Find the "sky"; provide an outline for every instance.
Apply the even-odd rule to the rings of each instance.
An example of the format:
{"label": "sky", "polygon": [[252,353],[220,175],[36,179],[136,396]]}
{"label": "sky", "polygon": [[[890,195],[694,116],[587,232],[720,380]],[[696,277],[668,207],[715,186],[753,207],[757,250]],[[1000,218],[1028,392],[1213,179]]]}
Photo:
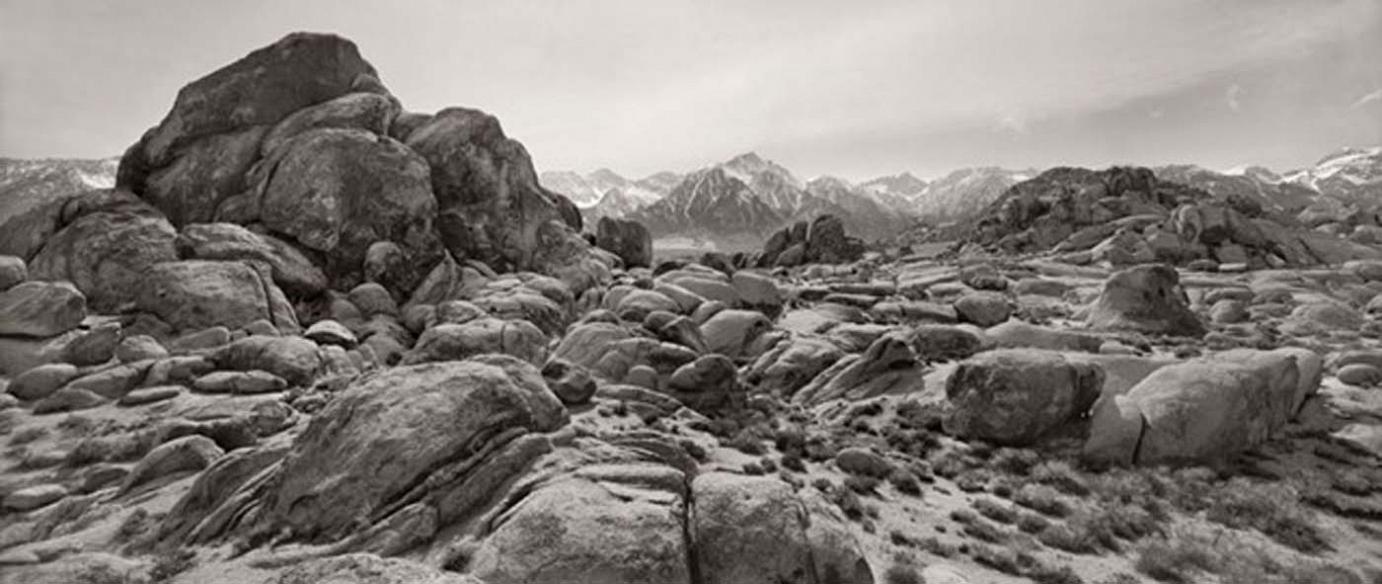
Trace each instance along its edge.
{"label": "sky", "polygon": [[836,0],[560,0],[361,2],[350,0],[0,0],[0,158],[116,156],[165,115],[180,87],[290,32],[303,30],[338,33],[353,40],[407,110],[428,112],[453,105],[481,108],[498,116],[507,134],[525,144],[539,170],[592,170],[606,166],[632,178],[663,170],[686,171],[753,150],[808,177],[828,174],[855,180],[906,171],[928,178],[970,165],[1024,168],[1076,165],[1195,163],[1220,170],[1254,163],[1283,171],[1308,165],[1340,147],[1382,144],[1382,0],[917,0],[841,2]]}

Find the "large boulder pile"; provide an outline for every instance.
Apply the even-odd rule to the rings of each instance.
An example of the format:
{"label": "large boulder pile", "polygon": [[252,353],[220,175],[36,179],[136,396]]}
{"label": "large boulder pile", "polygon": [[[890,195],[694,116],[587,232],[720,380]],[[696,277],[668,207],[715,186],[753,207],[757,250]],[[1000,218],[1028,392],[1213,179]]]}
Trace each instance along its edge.
{"label": "large boulder pile", "polygon": [[[405,113],[352,42],[332,35],[297,33],[288,36],[184,87],[166,118],[126,152],[121,162],[117,186],[148,202],[178,230],[216,221],[246,226],[257,238],[223,228],[216,237],[235,241],[208,249],[206,228],[185,237],[189,251],[205,258],[260,259],[274,264],[273,274],[282,287],[309,295],[328,287],[345,291],[365,281],[379,282],[398,299],[406,299],[444,257],[483,262],[497,271],[534,270],[560,276],[582,289],[601,277],[600,259],[579,236],[579,215],[571,217],[569,201],[538,186],[530,159],[521,145],[505,136],[496,119],[478,110],[450,108],[433,115]],[[165,228],[169,250],[175,233]]]}
{"label": "large boulder pile", "polygon": [[864,252],[864,246],[861,240],[846,234],[843,221],[834,215],[821,215],[810,221],[800,221],[779,230],[769,237],[757,262],[758,267],[789,266],[816,263],[846,263],[858,260]]}
{"label": "large boulder pile", "polygon": [[1243,197],[1216,197],[1200,189],[1158,178],[1150,168],[1114,167],[1101,171],[1064,167],[1051,169],[1030,180],[1016,184],[973,219],[944,230],[941,235],[961,240],[962,244],[1006,253],[1063,252],[1068,260],[1079,263],[1095,261],[1119,266],[1158,261],[1184,265],[1194,262],[1237,269],[1330,264],[1382,255],[1376,249],[1311,229],[1288,214],[1275,212]]}

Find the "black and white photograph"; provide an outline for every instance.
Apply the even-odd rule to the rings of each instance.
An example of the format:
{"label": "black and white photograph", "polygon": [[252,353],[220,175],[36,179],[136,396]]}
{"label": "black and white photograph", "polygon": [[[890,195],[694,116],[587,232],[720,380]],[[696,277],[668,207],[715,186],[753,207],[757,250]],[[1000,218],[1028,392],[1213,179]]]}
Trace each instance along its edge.
{"label": "black and white photograph", "polygon": [[0,584],[1382,584],[1382,0],[0,0]]}

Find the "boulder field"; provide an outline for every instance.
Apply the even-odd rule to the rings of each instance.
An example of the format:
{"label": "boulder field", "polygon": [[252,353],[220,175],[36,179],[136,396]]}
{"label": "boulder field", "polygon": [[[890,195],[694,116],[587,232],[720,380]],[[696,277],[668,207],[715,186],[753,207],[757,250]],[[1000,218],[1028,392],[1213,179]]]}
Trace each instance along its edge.
{"label": "boulder field", "polygon": [[[1166,573],[1150,563],[1177,541],[1292,581],[1364,581],[1382,539],[1382,327],[1377,319],[1382,263],[1359,259],[1328,269],[1297,268],[1278,246],[1247,245],[1246,269],[1208,273],[1111,253],[1088,263],[1050,254],[924,259],[861,243],[828,215],[777,232],[759,254],[658,259],[642,224],[606,218],[588,227],[567,199],[539,187],[528,152],[483,111],[457,107],[430,114],[406,111],[352,42],[333,35],[296,33],[183,87],[166,118],[124,153],[116,188],[25,201],[26,216],[0,219],[0,561],[0,582],[815,584],[894,582],[1132,582]],[[1164,207],[1158,186],[1134,172],[1068,202],[1018,199],[976,236],[1023,253],[1031,240],[1056,246],[1054,208],[1101,221],[1132,199]],[[1177,210],[1180,237],[1217,244],[1212,254],[1255,233],[1234,214],[1223,221]],[[1180,558],[1204,576],[1220,568]]]}

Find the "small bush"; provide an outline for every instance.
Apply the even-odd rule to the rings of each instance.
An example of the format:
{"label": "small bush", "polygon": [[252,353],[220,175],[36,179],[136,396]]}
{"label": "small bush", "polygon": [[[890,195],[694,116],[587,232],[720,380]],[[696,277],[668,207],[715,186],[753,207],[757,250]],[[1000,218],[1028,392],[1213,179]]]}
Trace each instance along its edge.
{"label": "small bush", "polygon": [[988,498],[980,498],[973,502],[972,507],[981,515],[999,523],[1012,524],[1017,521],[1017,512],[1010,507],[998,503]]}
{"label": "small bush", "polygon": [[1041,532],[1051,525],[1051,522],[1039,515],[1028,513],[1021,513],[1016,524],[1019,530],[1025,533],[1032,534],[1037,534]]}
{"label": "small bush", "polygon": [[1013,497],[1014,502],[1049,516],[1060,518],[1069,516],[1072,512],[1071,508],[1053,488],[1044,485],[1028,484],[1021,488]]}
{"label": "small bush", "polygon": [[1163,541],[1152,542],[1141,549],[1134,566],[1137,571],[1162,582],[1183,583],[1192,582],[1192,571],[1212,572],[1217,560],[1212,553],[1196,543],[1180,540],[1174,544]]}
{"label": "small bush", "polygon": [[805,455],[807,442],[806,435],[802,430],[795,428],[777,430],[774,436],[774,444],[777,449],[785,455],[793,455],[799,458]]}
{"label": "small bush", "polygon": [[831,493],[834,489],[834,485],[832,481],[825,477],[818,477],[812,480],[812,486],[823,493]]}
{"label": "small bush", "polygon": [[956,547],[945,543],[934,537],[928,537],[920,539],[916,543],[921,549],[933,555],[946,558],[952,557],[959,553]]}
{"label": "small bush", "polygon": [[797,472],[804,473],[807,471],[804,460],[798,455],[788,453],[790,454],[784,454],[781,458],[780,463],[783,468]]}
{"label": "small bush", "polygon": [[742,464],[743,473],[750,476],[760,476],[766,474],[765,469],[757,462],[750,462]]}
{"label": "small bush", "polygon": [[1083,584],[1083,580],[1070,566],[1066,565],[1058,568],[1052,568],[1044,566],[1039,566],[1035,569],[1029,572],[1028,577],[1039,584]]}
{"label": "small bush", "polygon": [[866,515],[866,511],[857,494],[852,489],[834,489],[830,494],[832,500],[848,518],[857,521],[863,519]]}
{"label": "small bush", "polygon": [[884,575],[884,582],[887,584],[925,584],[925,581],[918,572],[915,566],[905,564],[893,563],[886,571]]}
{"label": "small bush", "polygon": [[1307,553],[1327,550],[1331,548],[1311,511],[1303,507],[1294,490],[1281,485],[1256,483],[1244,480],[1235,479],[1223,488],[1210,504],[1206,517],[1210,521],[1234,528],[1252,528],[1291,548]]}
{"label": "small bush", "polygon": [[1015,553],[1005,548],[998,548],[980,544],[976,544],[970,547],[971,557],[978,563],[1001,572],[1013,575],[1021,575],[1021,571],[1018,565]]}
{"label": "small bush", "polygon": [[861,475],[849,475],[843,480],[846,487],[855,492],[861,494],[871,494],[875,493],[880,480],[874,477]]}
{"label": "small bush", "polygon": [[1077,554],[1094,554],[1098,552],[1097,542],[1092,538],[1088,532],[1075,525],[1055,523],[1050,525],[1038,534],[1038,540],[1043,544],[1049,547]]}
{"label": "small bush", "polygon": [[919,482],[911,472],[901,469],[894,469],[889,475],[888,480],[898,492],[909,495],[916,496],[920,496],[922,492]]}
{"label": "small bush", "polygon": [[1089,495],[1091,491],[1079,474],[1067,463],[1063,461],[1049,461],[1040,464],[1031,470],[1031,478],[1037,482],[1051,486],[1061,492],[1071,495],[1081,497]]}
{"label": "small bush", "polygon": [[997,451],[990,461],[992,468],[1005,473],[1025,476],[1041,461],[1036,452],[1025,449],[1003,448]]}
{"label": "small bush", "polygon": [[972,493],[981,492],[987,490],[988,484],[992,477],[991,473],[983,469],[971,469],[960,474],[954,478],[957,487],[963,492]]}
{"label": "small bush", "polygon": [[704,462],[708,458],[708,454],[702,446],[694,441],[687,439],[679,440],[680,445],[685,452],[694,459],[700,462]]}

